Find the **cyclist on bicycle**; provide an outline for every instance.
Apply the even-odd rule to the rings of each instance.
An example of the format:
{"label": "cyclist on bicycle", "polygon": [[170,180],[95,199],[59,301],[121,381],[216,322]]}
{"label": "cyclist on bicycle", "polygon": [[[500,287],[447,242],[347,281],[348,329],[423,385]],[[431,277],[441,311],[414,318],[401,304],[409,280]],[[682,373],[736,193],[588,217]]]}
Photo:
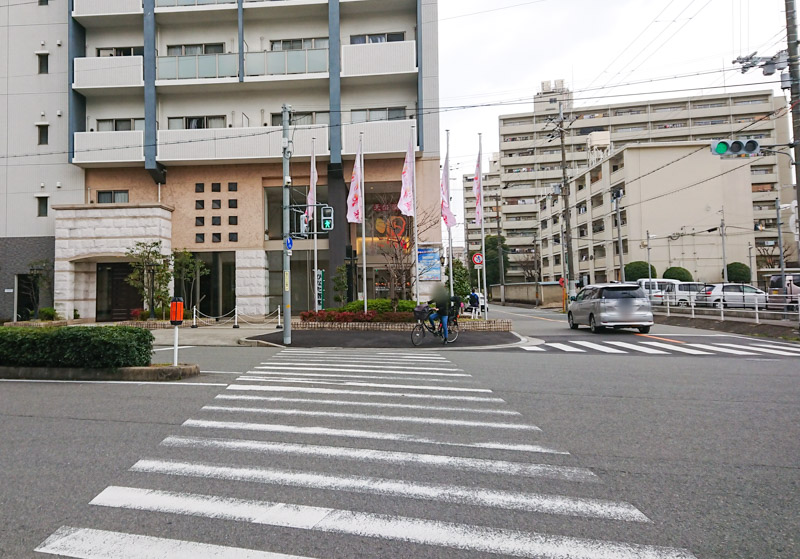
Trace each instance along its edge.
{"label": "cyclist on bicycle", "polygon": [[434,320],[439,319],[442,325],[443,339],[443,344],[447,344],[448,332],[448,318],[450,310],[450,297],[448,292],[441,284],[434,293],[434,300],[429,301],[429,303],[435,311],[428,316],[432,328],[435,328]]}

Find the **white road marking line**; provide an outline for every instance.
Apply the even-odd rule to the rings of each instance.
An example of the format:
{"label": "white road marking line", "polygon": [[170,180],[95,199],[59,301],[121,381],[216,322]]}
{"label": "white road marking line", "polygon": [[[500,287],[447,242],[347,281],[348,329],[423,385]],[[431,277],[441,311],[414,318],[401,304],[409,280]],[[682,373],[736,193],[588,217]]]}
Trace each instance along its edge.
{"label": "white road marking line", "polygon": [[377,373],[397,373],[402,372],[406,374],[423,374],[412,371],[444,371],[439,373],[428,372],[424,374],[430,375],[435,374],[438,376],[469,376],[463,373],[458,373],[464,369],[444,368],[419,369],[410,365],[404,368],[389,366],[385,367],[373,366],[340,366],[334,365],[314,366],[299,364],[277,365],[273,364],[261,365],[254,367],[254,369],[261,370],[286,370],[309,371],[329,371],[352,372]]}
{"label": "white road marking line", "polygon": [[[451,387],[419,386],[415,385],[394,384],[374,383],[351,381],[323,381],[297,379],[290,382],[300,384],[313,384],[342,386],[365,387],[406,389],[436,391],[461,392],[492,393],[491,389],[473,388]],[[261,382],[287,382],[285,381],[278,381],[274,379],[262,379]]]}
{"label": "white road marking line", "polygon": [[800,352],[800,346],[796,343],[784,342],[780,342],[771,340],[766,342],[760,340],[750,339],[750,341],[758,341],[762,343],[756,344],[762,347],[769,347],[779,349],[784,349],[790,351],[795,351]]}
{"label": "white road marking line", "polygon": [[331,459],[352,460],[362,462],[370,461],[396,465],[415,465],[441,467],[459,470],[516,476],[560,478],[563,476],[584,475],[588,470],[581,468],[573,468],[540,464],[534,464],[487,459],[469,458],[440,455],[329,446],[249,440],[170,436],[163,440],[161,445],[182,448],[208,448],[268,454],[287,454],[305,456],[319,456]]}
{"label": "white road marking line", "polygon": [[255,524],[390,540],[449,548],[471,552],[541,559],[697,559],[692,553],[683,549],[595,540],[404,517],[292,504],[217,497],[208,495],[149,490],[121,487],[108,487],[91,503],[101,506],[187,515],[217,519],[249,522]]}
{"label": "white road marking line", "polygon": [[569,453],[535,445],[505,444],[489,442],[457,443],[404,434],[347,429],[336,429],[325,427],[303,427],[280,424],[271,424],[201,420],[189,419],[181,425],[187,427],[210,429],[235,430],[262,432],[285,433],[304,435],[325,436],[360,439],[385,440],[408,442],[441,446],[451,446],[540,453],[550,454],[569,455]]}
{"label": "white road marking line", "polygon": [[757,353],[745,351],[730,349],[716,345],[699,344],[695,343],[686,344],[686,345],[715,352],[718,352],[736,355],[744,355],[751,356],[758,355]]}
{"label": "white road marking line", "polygon": [[[156,460],[140,460],[129,469],[133,472],[158,474],[230,481],[238,481],[334,491],[339,491],[461,504],[531,512],[545,512],[547,496],[517,492],[414,482],[402,480],[293,471],[273,468],[235,467],[187,462]],[[600,482],[598,478],[589,470],[577,468],[559,470],[553,470],[550,475],[541,476],[575,482]],[[631,515],[637,513],[647,521],[643,514],[629,504]],[[550,504],[553,511],[558,505],[563,510],[568,506],[563,500],[559,505]],[[575,505],[572,510],[576,512],[580,505]],[[606,507],[613,503],[604,501]],[[586,511],[586,503],[581,503]]]}
{"label": "white road marking line", "polygon": [[203,406],[202,410],[210,411],[236,413],[252,413],[270,415],[324,417],[346,419],[399,422],[438,425],[465,426],[527,431],[542,431],[539,427],[534,425],[488,422],[465,420],[425,417],[393,416],[374,414],[367,414],[285,409],[274,409],[239,407],[211,406]]}
{"label": "white road marking line", "polygon": [[[787,350],[787,348],[779,347],[773,347],[766,345],[747,345],[747,349],[755,351],[777,355],[788,356],[800,356],[800,353],[798,353],[793,350]],[[724,344],[730,346],[734,344]]]}
{"label": "white road marking line", "polygon": [[519,412],[511,410],[504,410],[469,408],[444,406],[436,406],[371,402],[360,402],[345,400],[334,400],[303,398],[269,397],[262,396],[242,395],[220,394],[215,397],[216,399],[227,400],[254,401],[285,403],[300,403],[318,405],[322,405],[384,408],[407,409],[433,411],[448,411],[462,413],[468,413],[502,415],[521,416]]}
{"label": "white road marking line", "polygon": [[283,392],[292,392],[322,394],[379,396],[421,399],[456,400],[460,401],[481,402],[490,402],[505,403],[504,399],[493,397],[422,394],[380,391],[335,389],[327,388],[284,386],[242,385],[227,385],[227,390],[246,391]]}
{"label": "white road marking line", "polygon": [[367,351],[353,352],[349,352],[341,350],[334,350],[329,352],[304,349],[290,349],[286,348],[276,355],[311,355],[339,357],[353,357],[377,355],[383,355],[388,356],[394,359],[407,359],[411,361],[427,361],[432,360],[443,361],[447,361],[447,358],[435,353],[427,354],[423,354],[417,353],[413,354],[393,353],[386,353],[378,352],[374,353]]}
{"label": "white road marking line", "polygon": [[651,346],[658,347],[672,351],[694,355],[711,355],[711,353],[704,351],[697,350],[685,347],[683,345],[671,344],[656,342],[645,341],[640,343]]}
{"label": "white road marking line", "polygon": [[306,364],[310,365],[319,364],[333,364],[339,366],[356,365],[371,366],[385,365],[394,367],[409,366],[425,369],[429,367],[415,367],[419,364],[424,365],[451,365],[453,364],[445,360],[430,360],[425,362],[421,362],[416,360],[384,358],[379,357],[369,358],[352,358],[320,356],[304,356],[300,359],[296,356],[275,355],[267,362],[261,364],[285,363],[286,364]]}
{"label": "white road marking line", "polygon": [[35,550],[36,552],[83,559],[132,559],[155,558],[186,559],[305,559],[300,557],[254,550],[131,534],[100,530],[62,526]]}
{"label": "white road marking line", "polygon": [[520,348],[527,351],[537,352],[541,352],[545,351],[545,349],[541,347],[537,346],[524,346]]}
{"label": "white road marking line", "polygon": [[229,387],[228,383],[202,383],[184,382],[180,381],[176,382],[150,381],[106,381],[94,380],[90,381],[70,380],[44,380],[22,379],[0,379],[0,382],[19,383],[47,383],[70,384],[105,384],[128,385],[151,385],[168,387],[183,387],[190,386],[195,387],[199,386],[208,387]]}
{"label": "white road marking line", "polygon": [[244,375],[236,380],[248,379],[249,377],[262,379],[267,378],[281,378],[284,380],[288,380],[299,377],[305,378],[334,379],[364,379],[417,382],[434,383],[451,383],[466,382],[462,379],[436,378],[422,378],[402,376],[404,373],[388,373],[379,375],[355,374],[302,373],[298,373],[286,371],[275,371],[256,370],[241,374]]}
{"label": "white road marking line", "polygon": [[225,371],[217,371],[201,370],[200,373],[205,374],[221,374],[238,375],[245,374],[245,372]]}
{"label": "white road marking line", "polygon": [[559,343],[547,343],[544,345],[566,352],[574,352],[585,353],[585,350],[573,347],[565,344]]}
{"label": "white road marking line", "polygon": [[[152,350],[153,352],[166,351],[171,351],[174,349],[171,345],[170,347],[161,348]],[[184,349],[193,348],[196,346],[179,346],[178,349]]]}
{"label": "white road marking line", "polygon": [[577,340],[571,342],[571,343],[606,353],[615,354],[626,354],[627,352],[607,347],[593,342],[581,341]]}
{"label": "white road marking line", "polygon": [[649,348],[647,347],[630,343],[614,341],[607,341],[608,344],[627,349],[647,354],[656,354],[665,355],[669,353],[664,351]]}

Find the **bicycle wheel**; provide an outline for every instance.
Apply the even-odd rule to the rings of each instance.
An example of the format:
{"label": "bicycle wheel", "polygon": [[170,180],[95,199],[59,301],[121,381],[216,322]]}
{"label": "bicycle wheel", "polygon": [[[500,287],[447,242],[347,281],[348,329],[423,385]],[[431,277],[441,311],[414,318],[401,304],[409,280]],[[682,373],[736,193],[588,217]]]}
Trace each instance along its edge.
{"label": "bicycle wheel", "polygon": [[459,333],[459,329],[457,321],[453,321],[452,323],[448,324],[448,338],[446,342],[451,343],[455,342],[458,337]]}
{"label": "bicycle wheel", "polygon": [[422,323],[418,323],[411,331],[411,341],[414,346],[419,346],[422,342],[425,336],[425,328]]}

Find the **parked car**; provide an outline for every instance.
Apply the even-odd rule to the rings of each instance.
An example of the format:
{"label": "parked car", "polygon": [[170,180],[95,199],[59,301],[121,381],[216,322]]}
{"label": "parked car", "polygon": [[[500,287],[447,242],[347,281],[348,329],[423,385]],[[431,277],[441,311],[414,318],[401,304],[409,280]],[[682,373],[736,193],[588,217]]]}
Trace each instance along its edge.
{"label": "parked car", "polygon": [[705,284],[700,282],[677,282],[679,283],[669,284],[665,288],[663,301],[671,305],[680,306],[691,306],[696,297],[697,293],[705,287]]}
{"label": "parked car", "polygon": [[800,274],[794,273],[786,273],[783,289],[781,289],[781,275],[777,274],[770,276],[769,293],[767,304],[768,308],[773,309],[783,309],[787,306],[789,310],[797,310],[800,299]]}
{"label": "parked car", "polygon": [[568,314],[569,328],[576,329],[581,325],[588,325],[594,334],[606,327],[621,328],[636,328],[642,333],[648,333],[653,323],[653,316],[650,302],[645,293],[638,284],[606,283],[586,286],[576,295],[569,305]]}
{"label": "parked car", "polygon": [[669,286],[681,283],[677,280],[669,279],[660,279],[652,278],[652,280],[647,278],[642,278],[636,281],[646,293],[651,302],[652,303],[662,305],[664,304],[664,295]]}
{"label": "parked car", "polygon": [[755,308],[757,304],[761,308],[766,307],[767,297],[765,292],[746,284],[724,283],[717,284],[709,284],[705,286],[696,294],[695,301],[696,306],[720,306],[734,308]]}

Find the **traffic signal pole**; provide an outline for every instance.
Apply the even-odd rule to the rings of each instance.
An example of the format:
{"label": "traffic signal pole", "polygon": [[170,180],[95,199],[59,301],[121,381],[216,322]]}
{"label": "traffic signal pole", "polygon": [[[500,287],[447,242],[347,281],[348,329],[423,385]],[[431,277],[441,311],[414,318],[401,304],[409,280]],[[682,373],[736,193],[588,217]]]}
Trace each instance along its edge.
{"label": "traffic signal pole", "polygon": [[291,279],[289,245],[291,237],[290,226],[290,194],[291,180],[290,173],[289,126],[289,114],[291,107],[285,104],[282,107],[282,131],[283,195],[283,225],[282,229],[283,237],[283,280],[282,303],[284,314],[283,343],[291,346]]}
{"label": "traffic signal pole", "polygon": [[[785,0],[785,5],[788,51],[788,65],[791,81],[791,97],[794,155],[795,187],[795,200],[800,201],[800,158],[800,60],[798,50],[798,39],[795,0]],[[800,236],[796,245],[796,254],[800,260]],[[781,245],[780,249],[782,254],[783,247]]]}

